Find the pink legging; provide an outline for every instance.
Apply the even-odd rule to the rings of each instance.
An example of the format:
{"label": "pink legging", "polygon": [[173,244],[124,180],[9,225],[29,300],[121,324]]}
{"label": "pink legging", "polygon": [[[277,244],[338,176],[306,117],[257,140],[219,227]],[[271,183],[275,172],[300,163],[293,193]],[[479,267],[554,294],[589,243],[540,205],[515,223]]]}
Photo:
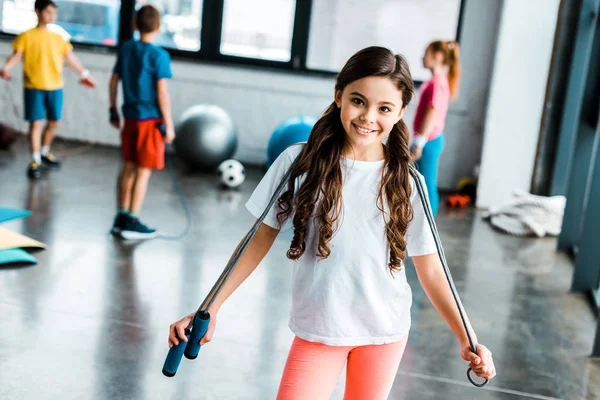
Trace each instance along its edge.
{"label": "pink legging", "polygon": [[331,346],[315,342],[311,342],[295,337],[285,367],[279,389],[277,400],[323,400],[330,399],[345,363],[347,362],[345,391],[344,400],[384,400],[388,397],[408,339],[408,334],[400,340],[391,344],[358,346]]}

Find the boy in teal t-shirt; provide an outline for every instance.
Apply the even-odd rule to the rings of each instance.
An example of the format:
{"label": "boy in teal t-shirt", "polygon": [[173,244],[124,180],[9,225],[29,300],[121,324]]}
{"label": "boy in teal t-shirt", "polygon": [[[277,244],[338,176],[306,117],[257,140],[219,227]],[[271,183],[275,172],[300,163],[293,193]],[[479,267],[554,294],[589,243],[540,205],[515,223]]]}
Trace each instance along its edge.
{"label": "boy in teal t-shirt", "polygon": [[[110,232],[125,239],[144,239],[156,237],[156,230],[142,223],[139,216],[152,170],[164,168],[165,142],[170,144],[175,136],[166,81],[172,77],[169,54],[163,49],[153,44],[160,25],[160,14],[154,7],[147,5],[140,8],[136,14],[135,26],[140,32],[140,40],[132,40],[125,43],[119,49],[110,84],[110,121],[113,126],[121,130],[121,143],[124,162],[119,179],[118,188],[119,209]],[[122,107],[123,123],[116,104],[119,80],[122,84],[124,103]]]}

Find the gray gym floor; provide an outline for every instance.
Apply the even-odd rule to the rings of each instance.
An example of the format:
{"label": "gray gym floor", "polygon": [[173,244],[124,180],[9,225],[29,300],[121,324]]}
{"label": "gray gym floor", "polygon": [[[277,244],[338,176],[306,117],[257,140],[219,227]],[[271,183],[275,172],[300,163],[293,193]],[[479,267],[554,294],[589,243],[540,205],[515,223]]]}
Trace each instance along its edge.
{"label": "gray gym floor", "polygon": [[[292,337],[287,325],[290,300],[291,268],[285,254],[291,234],[283,232],[261,266],[222,308],[213,342],[202,349],[197,361],[184,360],[176,377],[168,379],[161,374],[169,323],[196,309],[218,276],[235,246],[254,221],[243,205],[262,174],[259,170],[249,170],[249,178],[239,192],[218,191],[215,176],[180,173],[182,187],[193,214],[192,232],[181,241],[156,240],[138,243],[123,243],[107,234],[114,216],[115,182],[120,160],[118,149],[98,147],[65,158],[62,170],[45,174],[42,180],[33,183],[24,176],[28,159],[25,141],[20,139],[11,153],[0,151],[0,206],[32,209],[33,217],[1,225],[46,243],[49,249],[35,253],[39,265],[14,268],[0,267],[0,399],[274,399]],[[447,211],[442,207],[438,221],[448,260],[458,289],[481,342],[492,348],[499,375],[484,389],[473,388],[465,378],[466,363],[460,359],[455,338],[424,294],[409,263],[408,269],[414,294],[412,332],[389,399],[600,399],[600,362],[589,359],[596,321],[584,297],[568,292],[573,268],[566,256],[555,253],[556,239],[515,238],[496,232],[472,210]],[[155,172],[141,219],[167,233],[176,233],[183,228],[184,216],[167,171]],[[78,145],[64,142],[56,145],[57,153]],[[333,398],[342,399],[342,376]]]}

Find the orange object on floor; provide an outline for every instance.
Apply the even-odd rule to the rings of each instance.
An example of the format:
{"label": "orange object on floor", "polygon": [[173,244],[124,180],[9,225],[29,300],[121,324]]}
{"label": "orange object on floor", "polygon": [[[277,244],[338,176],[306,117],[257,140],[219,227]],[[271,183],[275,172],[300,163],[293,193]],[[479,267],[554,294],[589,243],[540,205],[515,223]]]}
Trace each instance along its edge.
{"label": "orange object on floor", "polygon": [[471,198],[467,195],[459,194],[455,194],[450,196],[446,199],[446,203],[448,207],[455,208],[462,208],[467,206],[471,204]]}

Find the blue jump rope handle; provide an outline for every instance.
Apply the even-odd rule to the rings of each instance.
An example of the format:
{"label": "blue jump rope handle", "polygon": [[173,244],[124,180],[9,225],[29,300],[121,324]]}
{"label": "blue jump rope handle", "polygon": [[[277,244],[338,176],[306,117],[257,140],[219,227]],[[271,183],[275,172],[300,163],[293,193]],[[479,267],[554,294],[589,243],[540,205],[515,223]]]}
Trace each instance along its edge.
{"label": "blue jump rope handle", "polygon": [[[169,377],[173,377],[176,373],[178,369],[180,363],[187,343],[183,341],[178,336],[179,344],[172,347],[169,351],[164,363],[162,371],[163,375]],[[189,331],[186,329],[186,337],[189,342],[190,335]]]}
{"label": "blue jump rope handle", "polygon": [[184,353],[185,357],[192,360],[196,358],[200,350],[200,346],[199,341],[203,338],[207,331],[210,320],[210,316],[208,312],[204,311],[201,311],[195,315],[194,320],[193,327],[190,338],[185,349]]}
{"label": "blue jump rope handle", "polygon": [[169,351],[164,363],[162,371],[163,374],[168,377],[173,377],[176,373],[184,353],[188,359],[196,359],[200,349],[199,341],[205,336],[210,320],[209,312],[201,311],[195,315],[193,327],[191,332],[186,330],[187,343],[180,339],[179,344],[172,347]]}

